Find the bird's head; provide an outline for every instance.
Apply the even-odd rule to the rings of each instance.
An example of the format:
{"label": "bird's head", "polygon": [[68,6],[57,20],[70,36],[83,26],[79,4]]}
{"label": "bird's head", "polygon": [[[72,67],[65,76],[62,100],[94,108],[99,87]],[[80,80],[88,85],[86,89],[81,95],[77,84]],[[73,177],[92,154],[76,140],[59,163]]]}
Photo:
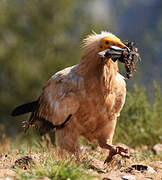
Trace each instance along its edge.
{"label": "bird's head", "polygon": [[102,51],[110,48],[113,46],[117,46],[119,48],[124,48],[125,47],[125,43],[124,45],[119,38],[114,35],[113,35],[109,33],[107,34],[110,35],[102,38],[101,37],[100,45],[99,49]]}
{"label": "bird's head", "polygon": [[118,72],[118,65],[117,60],[125,64],[126,75],[128,79],[129,78],[132,77],[133,73],[137,71],[136,70],[135,63],[139,60],[141,60],[138,50],[134,45],[135,45],[135,43],[130,41],[127,41],[124,43],[116,36],[111,33],[103,31],[99,34],[97,34],[94,32],[90,35],[83,41],[85,49],[85,52],[82,58],[82,62],[87,66],[85,67],[92,67],[90,66],[97,67],[104,67],[102,66],[98,66],[99,64],[106,65],[108,66],[106,67],[114,67]]}
{"label": "bird's head", "polygon": [[118,58],[120,61],[120,58],[122,55],[125,49],[127,49],[129,52],[129,48],[117,37],[111,33],[107,32],[104,31],[99,34],[94,33],[88,36],[84,41],[84,45],[86,49],[86,53],[87,55],[91,53],[92,54],[93,54],[101,59],[104,59],[105,63],[106,62],[109,60],[111,60],[115,62]]}

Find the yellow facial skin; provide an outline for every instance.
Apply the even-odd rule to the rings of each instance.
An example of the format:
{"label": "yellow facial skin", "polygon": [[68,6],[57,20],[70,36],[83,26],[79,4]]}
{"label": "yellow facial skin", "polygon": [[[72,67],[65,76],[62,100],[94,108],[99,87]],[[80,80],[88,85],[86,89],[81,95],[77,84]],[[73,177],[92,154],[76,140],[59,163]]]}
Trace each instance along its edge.
{"label": "yellow facial skin", "polygon": [[114,36],[115,37],[106,37],[101,40],[100,46],[100,50],[102,51],[109,48],[112,44],[113,45],[117,46],[121,48],[124,48],[125,46],[121,41],[120,39]]}
{"label": "yellow facial skin", "polygon": [[[101,40],[100,47],[100,51],[102,51],[107,49],[112,45],[117,46],[121,48],[127,47],[121,42],[121,40],[115,36],[112,37],[106,37]],[[112,58],[108,58],[106,62],[107,66],[110,66],[110,64],[114,64],[115,63],[110,59]],[[116,65],[118,63],[116,62],[115,62]]]}

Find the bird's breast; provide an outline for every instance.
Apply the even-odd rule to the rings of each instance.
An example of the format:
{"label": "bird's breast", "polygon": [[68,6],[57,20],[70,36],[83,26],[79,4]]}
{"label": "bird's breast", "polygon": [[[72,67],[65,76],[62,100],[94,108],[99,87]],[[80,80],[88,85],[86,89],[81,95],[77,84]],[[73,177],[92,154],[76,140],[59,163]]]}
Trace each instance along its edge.
{"label": "bird's breast", "polygon": [[107,123],[113,119],[112,116],[111,111],[112,111],[115,100],[115,95],[110,95],[104,100],[99,96],[93,96],[89,95],[84,103],[83,101],[82,104],[79,110],[76,114],[77,124],[78,122],[79,127],[81,127],[82,131],[81,135],[82,135],[89,139],[89,140],[93,140],[95,138],[95,134],[97,134],[97,132],[105,126],[107,125]]}

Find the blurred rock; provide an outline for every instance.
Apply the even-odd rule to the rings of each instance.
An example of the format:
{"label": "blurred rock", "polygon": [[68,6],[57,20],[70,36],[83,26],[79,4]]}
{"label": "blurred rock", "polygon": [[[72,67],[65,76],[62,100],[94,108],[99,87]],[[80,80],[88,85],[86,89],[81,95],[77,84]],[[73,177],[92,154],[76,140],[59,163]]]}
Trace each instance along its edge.
{"label": "blurred rock", "polygon": [[99,173],[105,173],[106,171],[106,167],[105,169],[106,166],[103,161],[101,161],[95,158],[94,157],[91,161],[90,165],[91,169],[95,170]]}
{"label": "blurred rock", "polygon": [[141,148],[141,149],[146,151],[147,150],[149,149],[147,145],[143,145]]}
{"label": "blurred rock", "polygon": [[16,160],[14,165],[12,166],[15,167],[16,166],[25,170],[28,169],[30,164],[34,164],[34,163],[33,159],[29,156],[24,156]]}
{"label": "blurred rock", "polygon": [[112,180],[110,178],[106,178],[106,177],[101,180]]}
{"label": "blurred rock", "polygon": [[130,173],[132,174],[133,173],[136,171],[141,172],[141,173],[145,172],[153,174],[157,172],[152,168],[152,167],[147,165],[137,164],[138,165],[133,165],[130,167],[126,167],[128,168],[121,169],[121,172]]}
{"label": "blurred rock", "polygon": [[147,166],[147,172],[152,174],[157,172],[150,166]]}
{"label": "blurred rock", "polygon": [[103,177],[111,180],[121,180],[121,175],[123,174],[119,171],[112,171],[105,177]]}
{"label": "blurred rock", "polygon": [[162,144],[157,144],[153,146],[153,150],[155,153],[156,154],[160,155],[162,152]]}
{"label": "blurred rock", "polygon": [[14,178],[12,177],[8,177],[8,176],[4,178],[0,178],[0,180],[14,180]]}
{"label": "blurred rock", "polygon": [[9,176],[10,177],[14,177],[16,173],[12,170],[8,169],[0,169],[0,178],[3,178]]}
{"label": "blurred rock", "polygon": [[147,171],[147,167],[148,168],[146,165],[139,164],[135,164],[137,165],[132,165],[131,167],[136,170],[142,172]]}
{"label": "blurred rock", "polygon": [[81,147],[80,145],[80,149],[83,153],[89,148],[87,146],[82,145]]}
{"label": "blurred rock", "polygon": [[125,175],[120,177],[124,180],[136,180],[136,177],[132,175]]}
{"label": "blurred rock", "polygon": [[146,172],[153,174],[151,173],[156,173],[156,172],[152,167],[147,165],[138,164],[136,165],[132,165],[131,167],[138,171],[139,171],[143,173],[144,171],[148,171]]}
{"label": "blurred rock", "polygon": [[162,170],[162,161],[154,161],[148,164],[155,169],[159,169]]}

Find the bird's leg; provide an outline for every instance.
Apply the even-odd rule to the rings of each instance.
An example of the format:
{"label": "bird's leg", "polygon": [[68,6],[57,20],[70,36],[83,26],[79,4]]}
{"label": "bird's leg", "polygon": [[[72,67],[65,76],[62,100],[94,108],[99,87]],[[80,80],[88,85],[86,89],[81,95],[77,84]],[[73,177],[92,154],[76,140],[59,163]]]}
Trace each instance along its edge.
{"label": "bird's leg", "polygon": [[112,159],[114,155],[118,154],[123,157],[128,158],[130,158],[130,155],[126,154],[128,153],[128,149],[124,148],[120,146],[115,146],[107,144],[108,143],[99,142],[100,147],[103,148],[108,149],[109,150],[109,154],[104,162],[105,163],[109,163]]}

